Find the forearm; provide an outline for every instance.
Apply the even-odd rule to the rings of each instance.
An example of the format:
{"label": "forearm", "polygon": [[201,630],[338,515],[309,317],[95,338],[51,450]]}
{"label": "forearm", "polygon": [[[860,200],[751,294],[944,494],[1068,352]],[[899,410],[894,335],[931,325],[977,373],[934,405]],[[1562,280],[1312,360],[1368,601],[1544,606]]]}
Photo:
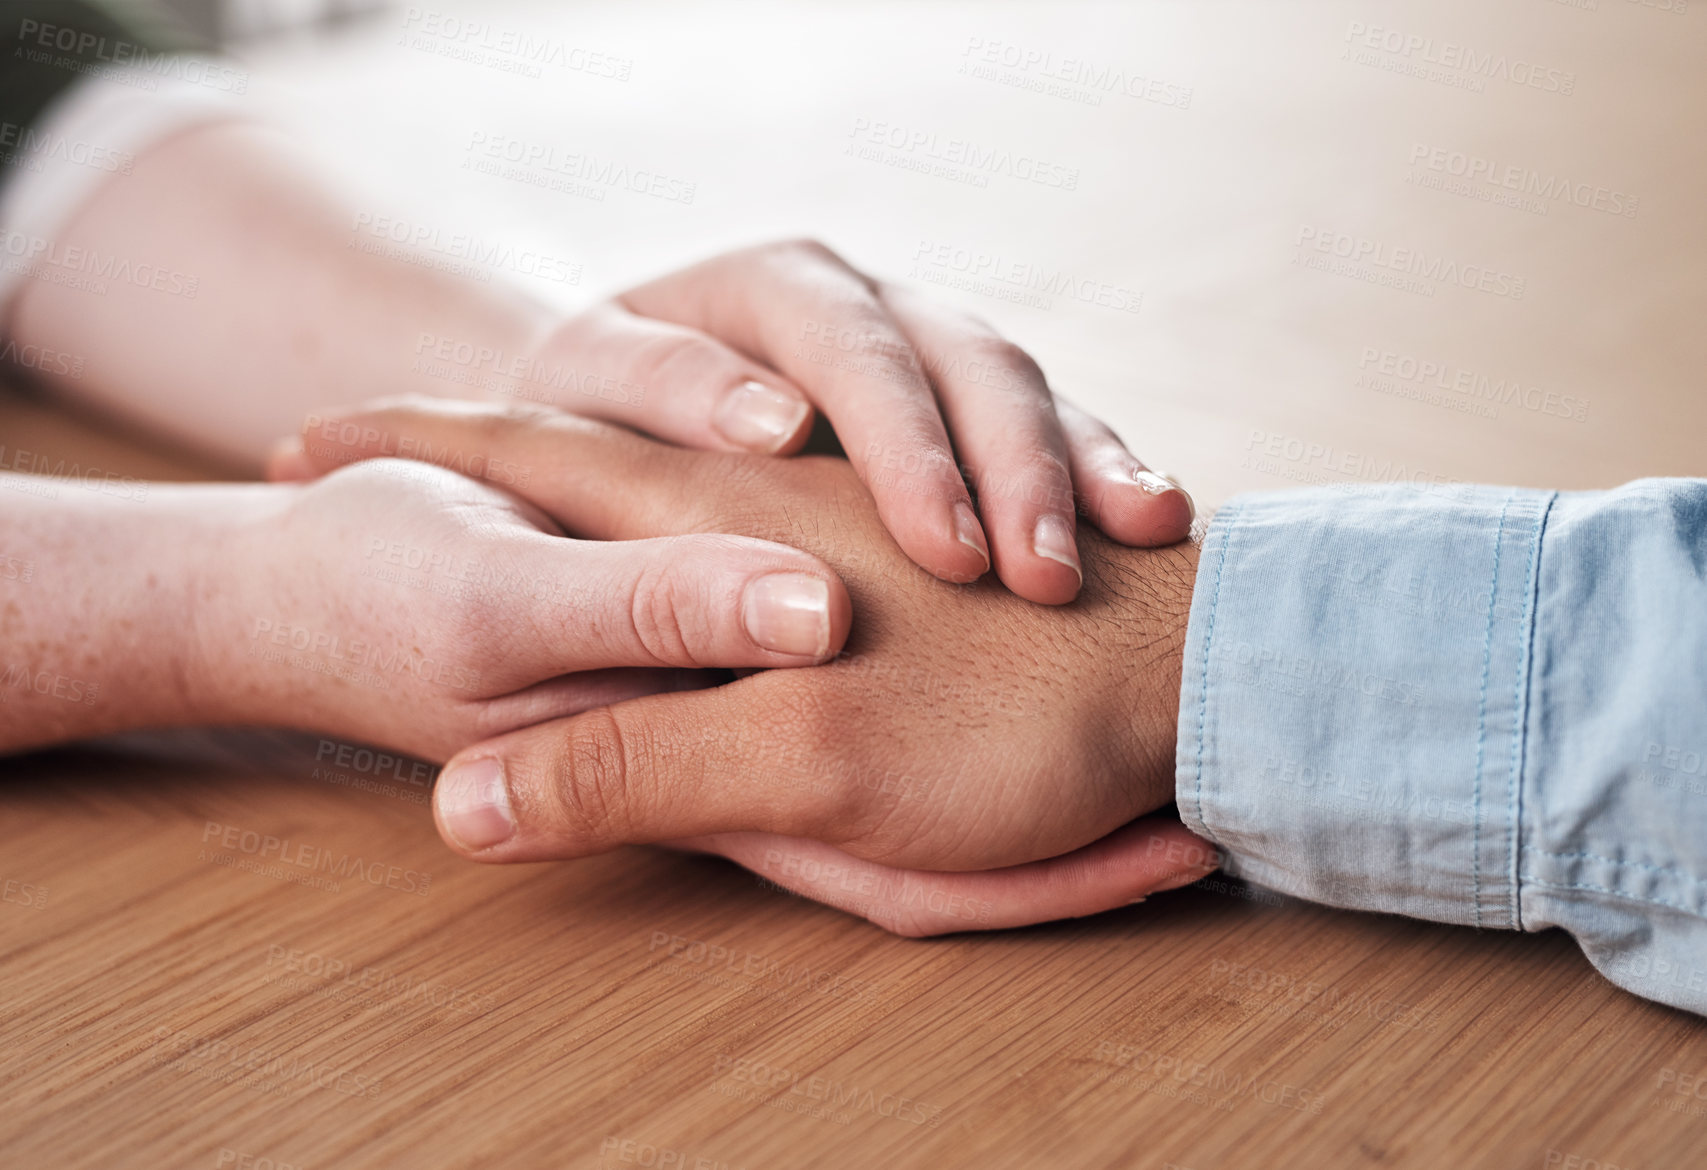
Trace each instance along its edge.
{"label": "forearm", "polygon": [[11,341],[82,359],[75,378],[52,367],[37,371],[56,394],[117,412],[161,434],[254,470],[276,439],[296,432],[304,415],[317,408],[406,392],[466,398],[483,392],[421,361],[423,336],[512,356],[529,350],[554,317],[546,306],[497,283],[483,284],[352,246],[356,216],[278,132],[246,123],[219,122],[186,129],[141,153],[129,174],[113,175],[56,234],[41,270],[55,276],[80,274],[84,258],[113,261],[159,280],[105,279],[98,292],[85,281],[31,278],[18,293],[4,329]]}
{"label": "forearm", "polygon": [[1135,782],[1148,783],[1153,776],[1159,791],[1170,792],[1175,766],[1177,731],[1186,636],[1202,552],[1198,537],[1155,550],[1123,548],[1094,533],[1082,538],[1088,575],[1110,596],[1110,629],[1101,641],[1124,663],[1123,698],[1128,713],[1126,738],[1115,746]]}
{"label": "forearm", "polygon": [[234,537],[292,489],[257,486],[173,486],[129,480],[99,481],[0,474],[0,752],[9,752],[129,729],[227,721],[237,714],[242,680],[211,676],[201,647],[206,636],[226,636],[215,615],[222,601],[217,573],[241,570],[229,560]]}

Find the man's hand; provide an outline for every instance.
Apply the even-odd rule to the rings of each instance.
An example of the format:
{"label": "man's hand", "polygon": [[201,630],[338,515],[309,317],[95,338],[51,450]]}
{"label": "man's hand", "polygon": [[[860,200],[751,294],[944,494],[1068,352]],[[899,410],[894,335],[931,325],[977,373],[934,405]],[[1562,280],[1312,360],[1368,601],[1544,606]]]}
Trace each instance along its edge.
{"label": "man's hand", "polygon": [[911,937],[1008,928],[1113,910],[1198,880],[1221,865],[1220,851],[1193,835],[1171,814],[1157,814],[1140,819],[1091,844],[1061,856],[997,870],[949,872],[889,867],[857,857],[820,842],[761,833],[724,834],[671,843],[675,847],[719,854],[751,870],[764,883],[793,892],[856,915],[894,933]]}
{"label": "man's hand", "polygon": [[[442,775],[434,805],[452,847],[480,861],[515,861],[580,856],[620,845],[755,831],[826,843],[871,862],[936,870],[982,870],[1048,859],[1097,841],[1171,799],[1181,651],[1196,562],[1193,546],[1135,552],[1083,533],[1085,589],[1070,608],[1040,609],[992,583],[948,587],[916,568],[887,534],[869,496],[845,461],[821,458],[781,460],[684,451],[554,412],[522,413],[477,406],[420,403],[386,406],[351,418],[350,432],[407,436],[415,450],[459,450],[540,469],[523,491],[572,535],[607,541],[720,531],[788,543],[818,555],[841,575],[853,601],[855,621],[843,655],[826,666],[757,673],[709,690],[639,698],[505,735],[459,753]],[[328,467],[362,456],[360,445],[323,454]]]}

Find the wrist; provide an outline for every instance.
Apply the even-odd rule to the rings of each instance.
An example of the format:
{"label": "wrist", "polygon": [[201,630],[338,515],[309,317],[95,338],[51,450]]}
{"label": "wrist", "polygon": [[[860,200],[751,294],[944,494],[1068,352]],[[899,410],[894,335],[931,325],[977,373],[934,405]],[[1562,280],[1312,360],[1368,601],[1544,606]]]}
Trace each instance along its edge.
{"label": "wrist", "polygon": [[275,483],[228,488],[183,523],[201,533],[200,553],[188,565],[196,607],[189,617],[184,669],[198,721],[222,724],[267,724],[278,717],[278,674],[256,656],[256,628],[268,618],[277,617],[278,599],[290,587],[292,562],[301,565],[312,559],[291,553],[288,511],[305,486]]}
{"label": "wrist", "polygon": [[230,485],[209,491],[176,522],[187,543],[179,547],[194,548],[183,564],[185,596],[192,600],[182,623],[181,660],[176,671],[184,679],[189,722],[213,724],[263,724],[276,714],[275,672],[259,668],[251,650],[255,623],[266,606],[261,603],[288,583],[290,565],[284,519],[301,485]]}
{"label": "wrist", "polygon": [[1150,808],[1168,804],[1173,796],[1183,658],[1200,550],[1195,540],[1156,550],[1130,550],[1121,560],[1121,625],[1126,637],[1110,641],[1123,660],[1116,666],[1122,687],[1116,710],[1124,733],[1118,740],[1129,775],[1150,794]]}
{"label": "wrist", "polygon": [[186,486],[153,484],[147,518],[125,542],[132,545],[129,577],[114,590],[124,624],[136,632],[127,641],[124,674],[130,681],[125,722],[132,727],[248,723],[267,704],[242,656],[243,595],[257,583],[274,584],[278,576],[262,558],[274,547],[269,521],[299,489],[289,485],[231,484]]}
{"label": "wrist", "polygon": [[231,549],[258,489],[170,485],[126,479],[63,479],[19,476],[2,478],[22,495],[0,521],[13,604],[0,607],[0,750],[17,750],[134,729],[218,721],[229,685],[202,668],[201,629],[220,608],[213,572],[241,572]]}

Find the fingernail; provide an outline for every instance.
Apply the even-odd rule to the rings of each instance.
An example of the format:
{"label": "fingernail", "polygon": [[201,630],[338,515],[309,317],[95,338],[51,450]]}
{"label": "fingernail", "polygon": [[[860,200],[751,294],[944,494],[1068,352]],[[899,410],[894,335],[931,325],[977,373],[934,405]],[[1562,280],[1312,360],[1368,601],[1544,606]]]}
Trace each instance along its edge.
{"label": "fingernail", "polygon": [[1039,515],[1035,526],[1033,543],[1034,551],[1038,556],[1052,560],[1072,568],[1082,583],[1082,572],[1072,527],[1065,518],[1054,514]]}
{"label": "fingernail", "polygon": [[953,508],[955,536],[957,540],[974,551],[982,558],[986,571],[990,564],[988,548],[981,526],[970,504],[965,501],[958,501]]}
{"label": "fingernail", "polygon": [[1190,516],[1194,520],[1196,515],[1195,502],[1187,491],[1171,478],[1149,470],[1138,470],[1133,473],[1133,478],[1146,494],[1159,495],[1171,491],[1179,493],[1187,503]]}
{"label": "fingernail", "polygon": [[772,573],[760,577],[747,584],[743,599],[743,622],[748,635],[759,646],[780,653],[818,659],[828,654],[830,635],[827,583],[818,577],[797,573]]}
{"label": "fingernail", "polygon": [[728,392],[714,411],[712,421],[717,430],[732,443],[757,453],[772,453],[797,432],[811,408],[802,399],[755,381],[746,381]]}
{"label": "fingernail", "polygon": [[445,831],[467,850],[475,851],[491,847],[509,839],[516,829],[500,762],[494,757],[484,757],[446,769],[439,778],[434,802]]}
{"label": "fingernail", "polygon": [[1135,905],[1143,903],[1147,901],[1147,895],[1138,897],[1129,902],[1128,905]]}

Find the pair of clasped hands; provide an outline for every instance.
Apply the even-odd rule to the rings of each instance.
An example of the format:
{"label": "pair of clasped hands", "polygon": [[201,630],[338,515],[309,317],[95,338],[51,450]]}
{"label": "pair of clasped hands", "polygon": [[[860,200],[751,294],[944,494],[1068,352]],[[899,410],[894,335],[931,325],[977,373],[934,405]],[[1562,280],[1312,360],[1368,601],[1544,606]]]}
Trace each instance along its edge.
{"label": "pair of clasped hands", "polygon": [[[434,665],[381,690],[331,673],[290,697],[313,726],[447,762],[433,794],[438,829],[456,852],[482,863],[572,858],[641,842],[721,854],[782,885],[911,936],[1018,925],[1109,910],[1201,878],[1216,859],[1170,815],[1143,816],[1171,802],[1180,659],[1196,561],[1190,498],[1139,462],[1105,426],[1052,395],[1034,361],[979,321],[858,273],[823,247],[799,242],[734,253],[634,289],[559,326],[519,385],[548,381],[555,358],[622,343],[640,358],[644,402],[559,387],[556,406],[402,398],[315,416],[272,456],[269,479],[300,482],[274,522],[238,538],[258,546],[232,555],[280,567],[255,575],[234,612],[266,613],[291,557],[291,611],[305,628],[338,630],[345,645],[402,646]],[[851,458],[802,455],[817,409]],[[719,295],[737,272],[749,295]]]}

